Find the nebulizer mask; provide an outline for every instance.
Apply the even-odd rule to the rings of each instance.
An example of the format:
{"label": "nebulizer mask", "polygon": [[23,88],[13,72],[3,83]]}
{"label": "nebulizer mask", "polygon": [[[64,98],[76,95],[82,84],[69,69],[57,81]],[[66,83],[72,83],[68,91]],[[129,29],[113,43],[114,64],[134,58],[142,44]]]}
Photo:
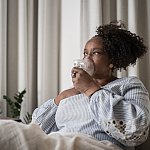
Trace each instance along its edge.
{"label": "nebulizer mask", "polygon": [[74,67],[82,68],[84,70],[91,76],[94,74],[94,69],[95,71],[94,66],[94,65],[93,61],[87,58],[83,58],[85,59],[78,59],[74,60]]}

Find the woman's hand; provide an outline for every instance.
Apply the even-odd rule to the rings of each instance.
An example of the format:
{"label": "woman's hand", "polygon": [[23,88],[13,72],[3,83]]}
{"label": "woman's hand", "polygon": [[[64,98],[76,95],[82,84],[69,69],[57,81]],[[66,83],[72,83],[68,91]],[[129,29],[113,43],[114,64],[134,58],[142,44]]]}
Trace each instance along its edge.
{"label": "woman's hand", "polygon": [[81,93],[74,88],[72,88],[70,89],[65,90],[58,95],[55,99],[56,100],[54,100],[56,105],[60,105],[59,104],[61,100],[71,96],[73,96]]}
{"label": "woman's hand", "polygon": [[92,95],[95,92],[100,89],[100,85],[85,71],[83,69],[75,67],[73,67],[72,72],[72,81],[76,90],[86,94],[88,96]]}

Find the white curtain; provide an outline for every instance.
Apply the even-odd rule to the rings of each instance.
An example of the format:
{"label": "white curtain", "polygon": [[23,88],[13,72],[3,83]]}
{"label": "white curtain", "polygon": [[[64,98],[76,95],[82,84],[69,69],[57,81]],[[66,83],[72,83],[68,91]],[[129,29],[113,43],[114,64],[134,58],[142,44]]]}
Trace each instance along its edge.
{"label": "white curtain", "polygon": [[37,36],[38,32],[38,1],[36,0],[19,0],[17,1],[18,9],[18,14],[17,19],[18,29],[17,27],[18,37],[17,44],[18,48],[17,57],[18,55],[17,62],[18,60],[17,67],[18,71],[17,72],[17,76],[18,76],[17,80],[18,82],[17,87],[17,91],[21,91],[25,89],[26,89],[27,93],[25,95],[25,99],[22,104],[21,114],[23,115],[27,112],[31,113],[37,104],[37,96],[38,98],[37,91],[37,64],[37,60],[38,50],[37,46],[38,40]]}
{"label": "white curtain", "polygon": [[59,62],[60,56],[59,58],[60,44],[60,24],[61,26],[60,19],[61,15],[60,14],[61,9],[60,4],[60,0],[39,0],[38,9],[38,59],[38,103],[39,105],[45,101],[46,99],[55,97],[57,94],[59,90]]}
{"label": "white curtain", "polygon": [[6,94],[6,82],[7,78],[6,74],[7,62],[6,64],[7,54],[7,42],[6,44],[7,38],[7,27],[6,29],[7,25],[7,1],[3,0],[0,0],[0,116],[2,115],[6,115],[6,104],[3,100],[2,102],[3,94]]}
{"label": "white curtain", "polygon": [[0,114],[5,115],[10,114],[6,110],[6,104],[3,99],[3,95],[7,95],[12,98],[17,91],[21,91],[26,89],[27,93],[25,94],[25,98],[22,104],[21,117],[23,117],[26,112],[32,113],[32,112],[37,106],[42,104],[44,101],[57,95],[59,88],[58,84],[59,82],[59,65],[58,67],[59,61],[60,37],[60,1],[58,0],[0,0],[0,55],[0,108]]}
{"label": "white curtain", "polygon": [[[34,109],[48,99],[56,96],[61,91],[72,86],[70,74],[74,59],[82,57],[83,49],[85,42],[94,35],[97,27],[102,24],[108,23],[113,20],[122,20],[130,31],[134,32],[144,38],[145,45],[150,46],[150,18],[148,14],[150,13],[150,0],[73,0],[5,0],[0,0],[0,99],[0,109],[5,115],[6,111],[6,105],[2,99],[3,95],[6,94],[12,97],[16,91],[20,91],[26,88],[27,92],[22,107],[22,115],[29,111],[31,114]],[[127,71],[116,72],[118,77],[135,75],[141,79],[150,92],[150,80],[149,82],[150,73],[149,69],[150,65],[150,53],[148,52],[141,61],[140,59],[135,67],[130,66]]]}

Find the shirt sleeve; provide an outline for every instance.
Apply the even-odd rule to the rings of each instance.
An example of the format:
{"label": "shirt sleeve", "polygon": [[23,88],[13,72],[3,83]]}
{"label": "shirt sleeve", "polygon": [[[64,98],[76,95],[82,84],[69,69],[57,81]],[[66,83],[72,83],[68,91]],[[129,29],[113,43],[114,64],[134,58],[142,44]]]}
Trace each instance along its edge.
{"label": "shirt sleeve", "polygon": [[120,87],[115,86],[114,85],[113,90],[118,92],[112,92],[112,90],[104,89],[101,90],[92,95],[91,100],[91,109],[95,117],[95,119],[102,127],[105,132],[110,136],[111,136],[117,140],[121,143],[126,146],[135,146],[139,145],[145,141],[146,141],[148,135],[150,120],[150,106],[149,95],[146,89],[142,83],[138,78],[132,78],[126,82]]}
{"label": "shirt sleeve", "polygon": [[49,134],[51,132],[57,131],[58,129],[56,125],[55,118],[55,116],[57,109],[58,106],[54,103],[54,99],[49,99],[51,100],[46,101],[44,104],[39,107],[35,109],[32,115],[32,123],[34,123],[40,126],[45,133]]}

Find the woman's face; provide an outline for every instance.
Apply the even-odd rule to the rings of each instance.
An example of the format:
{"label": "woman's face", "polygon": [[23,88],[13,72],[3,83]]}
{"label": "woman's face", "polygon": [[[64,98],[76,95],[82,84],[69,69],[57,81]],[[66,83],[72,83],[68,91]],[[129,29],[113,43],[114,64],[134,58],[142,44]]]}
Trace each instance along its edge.
{"label": "woman's face", "polygon": [[103,47],[103,42],[102,38],[98,37],[95,37],[91,39],[86,43],[84,50],[84,58],[87,58],[91,60],[92,61],[93,61],[95,69],[95,72],[93,76],[96,79],[102,79],[107,78],[112,75],[112,69],[110,67],[110,61],[106,53],[104,52]]}

